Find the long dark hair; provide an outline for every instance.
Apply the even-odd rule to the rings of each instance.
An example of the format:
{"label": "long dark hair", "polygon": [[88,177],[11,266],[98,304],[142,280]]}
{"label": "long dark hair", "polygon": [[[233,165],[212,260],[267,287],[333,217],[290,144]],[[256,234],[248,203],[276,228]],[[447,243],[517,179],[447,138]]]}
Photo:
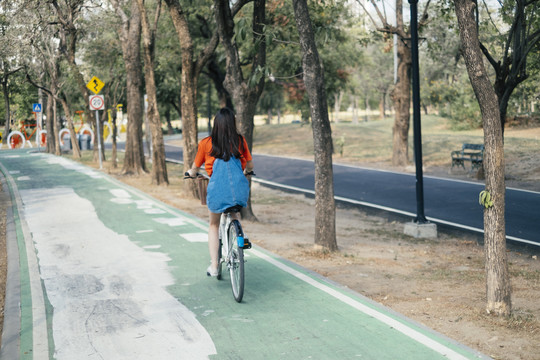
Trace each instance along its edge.
{"label": "long dark hair", "polygon": [[243,146],[243,137],[238,132],[236,125],[236,120],[234,112],[230,109],[225,107],[220,109],[215,116],[214,123],[211,135],[212,141],[212,150],[209,155],[227,161],[233,156],[237,158],[241,157],[241,146]]}

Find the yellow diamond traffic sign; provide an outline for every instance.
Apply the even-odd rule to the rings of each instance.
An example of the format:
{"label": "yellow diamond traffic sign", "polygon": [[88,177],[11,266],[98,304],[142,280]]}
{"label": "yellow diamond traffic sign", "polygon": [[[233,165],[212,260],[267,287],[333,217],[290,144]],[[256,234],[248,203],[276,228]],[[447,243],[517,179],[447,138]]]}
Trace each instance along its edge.
{"label": "yellow diamond traffic sign", "polygon": [[95,76],[86,84],[87,88],[96,94],[98,94],[104,86],[105,85],[100,79]]}

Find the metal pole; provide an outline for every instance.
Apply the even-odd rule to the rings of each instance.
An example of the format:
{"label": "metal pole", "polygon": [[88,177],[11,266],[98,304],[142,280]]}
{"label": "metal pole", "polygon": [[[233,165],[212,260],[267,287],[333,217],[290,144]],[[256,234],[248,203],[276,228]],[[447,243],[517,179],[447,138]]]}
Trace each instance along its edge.
{"label": "metal pole", "polygon": [[412,65],[412,82],[413,104],[413,119],[414,141],[414,150],[416,173],[416,187],[417,209],[417,216],[414,222],[421,223],[427,223],[424,212],[423,172],[421,132],[420,94],[419,77],[418,40],[417,6],[418,0],[409,0],[410,6],[411,45]]}
{"label": "metal pole", "polygon": [[44,107],[43,104],[43,93],[41,88],[39,89],[38,90],[38,101],[41,105],[41,110],[42,111],[37,114],[36,125],[37,129],[36,134],[36,141],[39,153],[41,150],[41,131],[43,128],[43,120],[42,122],[43,116]]}
{"label": "metal pole", "polygon": [[98,141],[97,140],[98,146],[98,152],[100,167],[101,170],[102,168],[102,155],[101,138],[100,127],[99,112],[100,111],[96,110],[96,126]]}

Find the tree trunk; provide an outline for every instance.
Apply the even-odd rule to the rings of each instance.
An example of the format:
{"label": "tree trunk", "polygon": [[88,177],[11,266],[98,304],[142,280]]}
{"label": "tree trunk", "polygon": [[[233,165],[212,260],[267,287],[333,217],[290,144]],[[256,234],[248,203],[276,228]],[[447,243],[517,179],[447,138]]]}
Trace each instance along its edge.
{"label": "tree trunk", "polygon": [[328,110],[324,85],[324,75],[315,43],[314,36],[306,0],[293,0],[294,13],[303,53],[303,76],[309,98],[314,142],[315,162],[315,243],[331,251],[337,250],[335,222],[335,207],[332,162],[332,144],[331,129],[328,114]]}
{"label": "tree trunk", "polygon": [[[47,133],[46,136],[46,152],[49,153],[59,155],[61,154],[60,145],[57,140],[58,140],[58,130],[56,127],[56,102],[54,98],[51,94],[47,94],[47,98],[46,117],[47,115],[46,124]],[[54,89],[54,84],[51,83],[51,89]]]}
{"label": "tree trunk", "polygon": [[67,122],[67,127],[69,131],[72,148],[73,158],[77,159],[81,159],[81,154],[73,122],[71,115],[71,111],[64,94],[63,97],[59,98],[65,114]]}
{"label": "tree trunk", "polygon": [[155,26],[157,26],[157,21],[159,17],[161,3],[159,1],[156,11],[156,19],[153,30],[150,27],[147,14],[144,4],[144,0],[137,0],[141,19],[143,38],[144,56],[145,64],[144,68],[145,72],[145,82],[148,101],[148,106],[147,115],[151,130],[152,140],[152,183],[157,185],[169,183],[165,158],[165,152],[163,136],[160,117],[157,104],[155,77],[154,71],[155,63],[154,59],[155,55]]}
{"label": "tree trunk", "polygon": [[58,104],[57,100],[54,96],[53,99],[53,126],[54,132],[53,136],[55,139],[55,154],[59,156],[62,154],[61,150],[59,134],[60,128],[60,123],[58,113]]}
{"label": "tree trunk", "polygon": [[[216,20],[221,41],[224,47],[226,56],[226,74],[224,84],[225,89],[231,94],[235,105],[237,119],[239,123],[240,131],[245,138],[249,148],[252,152],[253,141],[254,119],[257,103],[263,90],[265,78],[262,75],[260,79],[254,86],[250,86],[249,79],[244,79],[238,49],[236,43],[232,41],[234,34],[234,27],[233,14],[229,6],[229,1],[225,0],[215,0],[214,5],[216,12]],[[260,39],[265,35],[256,35],[264,33],[265,13],[265,6],[266,0],[255,0],[253,6],[253,22],[252,26],[254,35],[253,42],[256,52],[253,58],[251,66],[252,71],[250,77],[256,76],[257,69],[265,68],[266,62],[266,41]],[[252,210],[250,193],[247,206],[242,209],[242,217],[251,220],[257,220]]]}
{"label": "tree trunk", "polygon": [[[182,54],[181,95],[182,123],[183,155],[184,171],[189,170],[193,164],[197,150],[198,141],[197,116],[197,92],[198,74],[196,71],[194,60],[194,48],[192,39],[185,13],[177,0],[166,0],[180,43]],[[194,180],[186,183],[188,192],[197,198],[198,192]]]}
{"label": "tree trunk", "polygon": [[358,124],[359,119],[358,114],[358,103],[357,96],[355,95],[351,95],[352,113],[352,123],[354,124]]}
{"label": "tree trunk", "polygon": [[[184,171],[186,171],[191,167],[196,155],[198,142],[197,131],[197,85],[199,76],[202,69],[207,63],[217,47],[218,41],[217,33],[214,33],[206,46],[201,52],[197,60],[195,60],[193,43],[186,15],[178,0],[165,0],[169,8],[172,20],[176,30],[182,51],[181,100],[182,121],[183,131],[183,153]],[[187,182],[188,190],[194,197],[198,197],[197,187],[195,182]]]}
{"label": "tree trunk", "polygon": [[122,20],[122,27],[118,33],[122,41],[122,51],[124,62],[126,69],[126,87],[127,109],[128,120],[127,125],[124,162],[122,172],[124,174],[133,174],[137,175],[147,172],[145,161],[143,146],[142,122],[143,106],[143,99],[141,91],[141,66],[140,51],[141,29],[141,19],[136,1],[132,1],[130,18],[115,4],[115,10]]}
{"label": "tree trunk", "polygon": [[9,135],[10,131],[10,125],[11,121],[10,114],[10,107],[9,94],[7,86],[7,78],[3,78],[2,81],[2,89],[4,97],[5,107],[5,126],[2,138],[2,144],[7,144],[7,139]]}
{"label": "tree trunk", "polygon": [[224,74],[213,58],[208,64],[208,75],[212,80],[218,96],[220,108],[227,107],[234,110],[234,107],[231,99],[231,95],[229,93],[225,88],[223,84],[225,79],[226,74]]}
{"label": "tree trunk", "polygon": [[117,132],[118,134],[117,127],[118,109],[118,105],[117,107],[114,111],[113,109],[112,122],[112,130],[111,128],[112,135],[112,148],[111,159],[113,168],[117,169]]}
{"label": "tree trunk", "polygon": [[505,227],[505,193],[503,140],[500,113],[496,94],[483,64],[483,57],[480,47],[474,13],[475,3],[471,0],[455,0],[456,15],[457,15],[464,58],[469,76],[482,113],[484,132],[484,144],[485,148],[484,165],[486,180],[486,190],[490,193],[493,204],[484,209],[484,231],[486,270],[487,312],[499,315],[509,315],[511,311],[511,292],[507,261]]}
{"label": "tree trunk", "polygon": [[[72,13],[68,13],[67,17],[63,17],[60,11],[56,12],[63,25],[61,29],[64,48],[64,54],[68,63],[71,74],[76,81],[80,92],[83,97],[85,106],[84,112],[91,125],[96,136],[94,138],[94,161],[97,161],[97,147],[96,145],[100,138],[100,134],[96,131],[96,119],[92,110],[90,112],[89,102],[90,92],[86,86],[86,82],[76,62],[76,47],[78,39],[78,32],[73,21],[76,16]],[[104,161],[104,152],[102,152],[102,158]],[[70,11],[75,11],[74,8],[70,8]]]}
{"label": "tree trunk", "polygon": [[335,123],[339,123],[339,117],[340,103],[340,99],[341,93],[337,93],[335,94],[334,95],[334,121]]}
{"label": "tree trunk", "polygon": [[168,135],[173,135],[174,133],[174,131],[171,120],[171,112],[169,104],[166,109],[165,118],[166,118],[167,130]]}
{"label": "tree trunk", "polygon": [[382,120],[384,120],[386,117],[386,96],[387,92],[386,91],[382,91],[380,94],[379,109],[380,115]]}
{"label": "tree trunk", "polygon": [[[392,92],[392,98],[395,110],[395,117],[393,129],[393,147],[392,164],[395,166],[404,166],[408,164],[408,137],[410,121],[411,85],[410,73],[412,64],[412,57],[410,48],[406,46],[405,39],[401,38],[398,42],[397,51],[398,58],[397,81]],[[396,0],[396,19],[398,28],[404,28],[403,21],[403,7],[402,0]]]}
{"label": "tree trunk", "polygon": [[367,122],[369,119],[369,114],[371,111],[369,101],[369,97],[367,93],[365,96],[364,102],[365,100],[365,121]]}
{"label": "tree trunk", "polygon": [[7,144],[7,138],[9,134],[10,130],[11,113],[10,112],[10,101],[9,96],[8,81],[9,77],[24,68],[23,67],[19,67],[15,69],[10,71],[6,66],[7,65],[2,61],[2,67],[3,75],[0,81],[1,81],[5,104],[5,128],[3,137],[2,142],[3,144]]}

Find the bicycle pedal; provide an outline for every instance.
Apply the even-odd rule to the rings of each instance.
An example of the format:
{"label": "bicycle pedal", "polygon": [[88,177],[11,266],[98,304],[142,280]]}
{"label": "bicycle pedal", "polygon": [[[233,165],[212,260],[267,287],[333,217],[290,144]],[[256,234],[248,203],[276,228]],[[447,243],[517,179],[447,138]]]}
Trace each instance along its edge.
{"label": "bicycle pedal", "polygon": [[244,238],[244,244],[243,249],[251,249],[252,245],[248,238]]}

